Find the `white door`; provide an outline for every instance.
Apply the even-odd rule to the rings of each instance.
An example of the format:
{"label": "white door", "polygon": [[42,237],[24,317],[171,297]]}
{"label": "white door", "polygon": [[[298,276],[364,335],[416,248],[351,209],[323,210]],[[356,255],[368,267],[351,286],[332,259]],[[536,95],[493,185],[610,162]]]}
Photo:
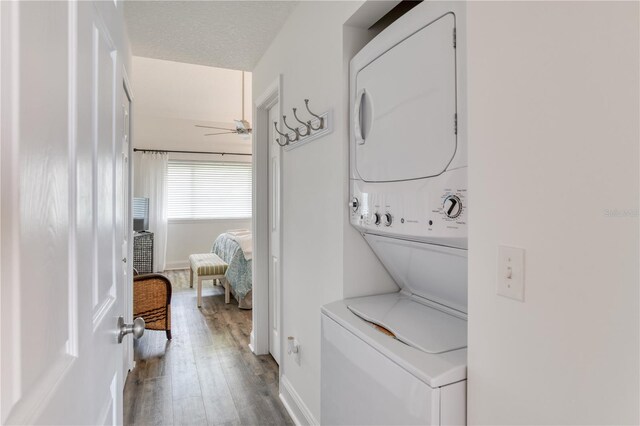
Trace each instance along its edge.
{"label": "white door", "polygon": [[[275,140],[275,130],[273,126],[269,126],[269,228],[269,306],[269,350],[276,362],[280,363],[280,340],[279,331],[281,275],[280,242],[281,225],[280,220],[281,174],[281,167],[280,163],[281,149]],[[279,121],[277,111],[279,111],[278,102],[269,109],[269,123]]]}
{"label": "white door", "polygon": [[0,423],[80,424],[118,424],[122,422],[123,348],[117,341],[117,319],[123,312],[122,294],[123,278],[120,254],[123,218],[118,206],[116,189],[122,140],[115,131],[122,126],[120,110],[123,59],[122,2],[2,2],[0,6],[1,22],[1,130],[2,144],[0,155],[2,203],[0,213],[1,247],[0,304],[2,319],[0,329],[1,380]]}

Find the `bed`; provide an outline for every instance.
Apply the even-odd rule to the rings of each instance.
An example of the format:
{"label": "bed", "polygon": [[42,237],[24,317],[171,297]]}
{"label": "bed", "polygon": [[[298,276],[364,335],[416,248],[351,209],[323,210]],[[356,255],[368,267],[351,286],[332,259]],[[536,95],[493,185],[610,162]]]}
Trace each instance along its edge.
{"label": "bed", "polygon": [[231,292],[238,302],[239,309],[252,309],[252,236],[249,230],[230,230],[217,237],[212,246],[211,252],[216,254],[229,265],[225,274],[226,278],[230,285]]}

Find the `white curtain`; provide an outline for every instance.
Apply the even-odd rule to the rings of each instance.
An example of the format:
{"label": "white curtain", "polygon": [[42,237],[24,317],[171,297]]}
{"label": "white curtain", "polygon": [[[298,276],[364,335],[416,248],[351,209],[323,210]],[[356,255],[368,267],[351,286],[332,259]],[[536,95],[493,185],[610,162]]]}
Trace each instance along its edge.
{"label": "white curtain", "polygon": [[168,157],[167,153],[145,152],[135,152],[134,157],[134,197],[144,197],[149,199],[149,231],[154,233],[154,249],[153,272],[163,272],[165,268],[168,224],[167,215],[168,198],[167,179]]}

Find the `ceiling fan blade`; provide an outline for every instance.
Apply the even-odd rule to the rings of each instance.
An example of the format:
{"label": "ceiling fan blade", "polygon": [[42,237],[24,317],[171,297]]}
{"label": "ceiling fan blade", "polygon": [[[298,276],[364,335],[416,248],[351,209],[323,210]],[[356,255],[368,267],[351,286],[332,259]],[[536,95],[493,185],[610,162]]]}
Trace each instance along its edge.
{"label": "ceiling fan blade", "polygon": [[238,132],[234,131],[228,131],[230,132],[225,132],[215,133],[205,134],[204,136],[218,135],[231,134],[235,134]]}
{"label": "ceiling fan blade", "polygon": [[195,125],[195,127],[206,128],[222,130],[234,131],[235,129],[228,128],[224,128],[211,126],[199,125]]}

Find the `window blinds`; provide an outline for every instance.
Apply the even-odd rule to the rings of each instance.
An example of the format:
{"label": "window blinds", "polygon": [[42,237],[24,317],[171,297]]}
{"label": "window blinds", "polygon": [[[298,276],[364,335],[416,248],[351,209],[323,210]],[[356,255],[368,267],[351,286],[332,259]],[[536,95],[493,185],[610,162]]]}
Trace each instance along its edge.
{"label": "window blinds", "polygon": [[168,165],[168,219],[205,219],[228,218],[250,218],[252,211],[252,171],[250,163],[217,162],[169,160]]}

